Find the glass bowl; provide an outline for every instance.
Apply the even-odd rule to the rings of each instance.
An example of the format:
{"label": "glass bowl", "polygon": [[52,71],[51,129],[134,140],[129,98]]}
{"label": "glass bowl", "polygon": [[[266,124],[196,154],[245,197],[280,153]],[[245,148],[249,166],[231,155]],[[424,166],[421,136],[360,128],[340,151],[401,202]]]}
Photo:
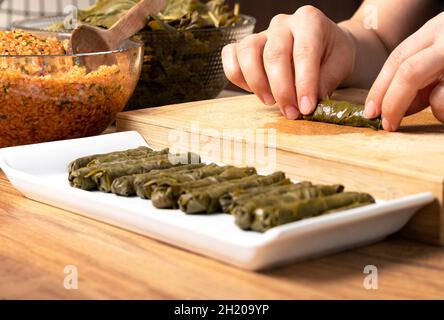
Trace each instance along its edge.
{"label": "glass bowl", "polygon": [[[103,132],[115,119],[116,115],[124,109],[135,88],[140,75],[143,58],[143,44],[129,39],[119,50],[106,52],[71,55],[0,55],[0,129],[0,147],[4,147],[97,135]],[[31,32],[40,37],[55,37],[62,40],[69,39],[71,34],[40,32]],[[87,64],[91,57],[101,65],[98,69],[90,70]]]}
{"label": "glass bowl", "polygon": [[[241,15],[241,21],[237,25],[218,28],[184,30],[184,31],[142,31],[134,37],[144,42],[144,58],[141,77],[133,95],[126,109],[130,110],[193,101],[210,99],[214,98],[225,88],[228,83],[223,70],[221,55],[222,48],[228,44],[239,41],[253,32],[256,21],[253,17]],[[25,29],[46,29],[55,22],[63,21],[64,17],[50,17],[17,22],[12,25],[16,28]]]}

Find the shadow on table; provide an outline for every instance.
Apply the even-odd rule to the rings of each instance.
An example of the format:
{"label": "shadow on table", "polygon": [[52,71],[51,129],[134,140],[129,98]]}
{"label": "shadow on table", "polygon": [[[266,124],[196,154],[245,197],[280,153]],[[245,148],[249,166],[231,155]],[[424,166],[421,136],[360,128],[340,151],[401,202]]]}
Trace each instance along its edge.
{"label": "shadow on table", "polygon": [[[261,272],[262,274],[290,282],[307,283],[313,282],[316,283],[322,282],[327,284],[336,282],[339,280],[348,280],[360,279],[360,286],[365,276],[364,272],[364,267],[368,265],[375,265],[381,271],[386,273],[393,267],[400,265],[407,266],[405,265],[413,266],[419,269],[443,269],[438,262],[444,260],[444,250],[439,247],[406,240],[398,235],[388,237],[385,241],[379,243],[319,258],[272,269]],[[429,257],[437,255],[441,256],[432,261]]]}
{"label": "shadow on table", "polygon": [[427,124],[423,125],[405,125],[401,127],[398,131],[398,132],[402,133],[411,134],[417,134],[444,133],[444,124]]}

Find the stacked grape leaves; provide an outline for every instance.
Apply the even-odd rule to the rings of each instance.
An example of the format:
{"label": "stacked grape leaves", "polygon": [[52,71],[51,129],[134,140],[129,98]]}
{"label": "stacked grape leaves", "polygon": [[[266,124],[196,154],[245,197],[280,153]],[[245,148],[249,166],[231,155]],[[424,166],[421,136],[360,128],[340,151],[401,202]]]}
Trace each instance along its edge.
{"label": "stacked grape leaves", "polygon": [[235,218],[236,223],[241,229],[264,232],[274,227],[303,219],[333,212],[362,206],[374,203],[373,197],[366,193],[344,192],[343,185],[315,185],[310,182],[292,183],[282,171],[267,175],[259,175],[254,167],[222,166],[202,163],[199,155],[193,153],[173,154],[167,149],[155,151],[147,147],[138,148],[104,154],[92,155],[75,160],[68,165],[70,186],[89,191],[111,192],[119,196],[132,197],[137,196],[144,199],[150,199],[155,207],[161,209],[180,209],[187,214],[211,214],[221,212],[232,214]]}
{"label": "stacked grape leaves", "polygon": [[[211,28],[217,28],[225,26],[232,26],[239,22],[239,4],[232,6],[228,5],[225,0],[211,0],[206,2],[199,0],[167,0],[165,8],[158,14],[147,17],[147,22],[146,29],[151,31],[158,30],[185,30]],[[113,25],[134,6],[138,3],[139,0],[99,0],[92,6],[82,10],[78,10],[78,14],[77,18],[79,22],[103,28],[109,28]],[[50,28],[53,31],[65,30],[65,26],[74,26],[71,16],[67,16],[65,21],[53,24]]]}

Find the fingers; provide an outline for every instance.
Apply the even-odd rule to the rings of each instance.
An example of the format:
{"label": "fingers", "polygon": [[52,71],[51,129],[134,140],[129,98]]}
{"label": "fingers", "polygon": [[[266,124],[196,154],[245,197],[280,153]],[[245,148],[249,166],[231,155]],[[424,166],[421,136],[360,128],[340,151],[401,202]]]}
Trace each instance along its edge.
{"label": "fingers", "polygon": [[444,83],[440,82],[433,90],[430,95],[429,101],[432,108],[432,111],[434,115],[439,121],[444,122]]}
{"label": "fingers", "polygon": [[382,116],[384,129],[388,131],[396,131],[399,127],[401,121],[420,90],[426,87],[437,79],[443,71],[444,59],[444,47],[442,50],[439,45],[434,45],[420,52],[405,60],[399,67],[390,83],[382,102]]}
{"label": "fingers", "polygon": [[[293,15],[279,15],[273,18],[267,31],[247,37],[238,44],[226,46],[222,53],[225,72],[230,81],[243,88],[254,93],[266,104],[278,104],[283,114],[289,119],[297,119],[300,115],[300,106],[305,114],[312,113],[315,109],[319,94],[319,89],[321,62],[326,52],[327,32],[332,30],[330,26],[334,24],[317,9],[310,6],[303,6]],[[343,78],[330,76],[334,81],[328,82],[328,88],[334,89]],[[325,73],[332,72],[338,66],[331,66]]]}
{"label": "fingers", "polygon": [[266,34],[263,32],[258,34],[254,34],[247,37],[236,46],[236,52],[238,63],[246,83],[252,92],[253,92],[261,99],[264,104],[270,105],[274,105],[275,103],[266,74],[262,58],[265,44],[267,40]]}
{"label": "fingers", "polygon": [[427,25],[423,28],[422,28],[403,42],[391,53],[370,90],[366,102],[366,106],[365,113],[368,118],[375,118],[381,114],[383,100],[392,81],[399,67],[408,59],[413,55],[433,44],[433,37],[427,33],[430,26]]}
{"label": "fingers", "polygon": [[251,92],[251,90],[247,84],[241,70],[237,57],[236,48],[236,44],[229,44],[223,48],[222,52],[223,68],[226,75],[229,80],[236,85],[245,90]]}
{"label": "fingers", "polygon": [[[323,52],[323,40],[325,32],[325,23],[323,21],[326,19],[322,12],[315,8],[310,6],[304,6],[298,10],[290,21],[290,27],[293,32],[294,41],[293,52],[293,57],[296,79],[295,78],[298,105],[301,112],[306,115],[312,113],[315,109],[318,96],[319,78],[320,69]],[[309,24],[310,28],[306,28]]]}
{"label": "fingers", "polygon": [[271,91],[283,114],[289,119],[297,119],[300,114],[297,102],[292,54],[293,48],[293,36],[290,31],[287,23],[290,16],[284,15],[279,15],[273,18],[267,33],[267,41],[264,48],[263,59],[265,69],[270,85]]}

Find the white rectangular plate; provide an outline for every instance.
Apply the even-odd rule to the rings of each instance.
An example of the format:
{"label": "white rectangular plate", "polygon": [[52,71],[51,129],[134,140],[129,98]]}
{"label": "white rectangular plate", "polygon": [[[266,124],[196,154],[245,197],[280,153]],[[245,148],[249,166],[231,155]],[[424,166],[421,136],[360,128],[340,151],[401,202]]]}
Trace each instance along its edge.
{"label": "white rectangular plate", "polygon": [[232,216],[224,214],[204,215],[186,215],[178,210],[159,210],[153,207],[150,201],[134,198],[125,198],[97,192],[88,192],[70,187],[67,178],[67,165],[71,160],[87,155],[115,151],[147,145],[143,138],[136,132],[124,132],[87,138],[8,148],[0,150],[0,165],[14,186],[29,198],[127,229],[246,269],[255,270],[267,268],[298,260],[314,257],[377,241],[401,229],[418,209],[433,200],[432,194],[424,193],[384,202],[380,201],[373,205],[303,220],[274,228],[262,234],[240,230],[235,224]]}

